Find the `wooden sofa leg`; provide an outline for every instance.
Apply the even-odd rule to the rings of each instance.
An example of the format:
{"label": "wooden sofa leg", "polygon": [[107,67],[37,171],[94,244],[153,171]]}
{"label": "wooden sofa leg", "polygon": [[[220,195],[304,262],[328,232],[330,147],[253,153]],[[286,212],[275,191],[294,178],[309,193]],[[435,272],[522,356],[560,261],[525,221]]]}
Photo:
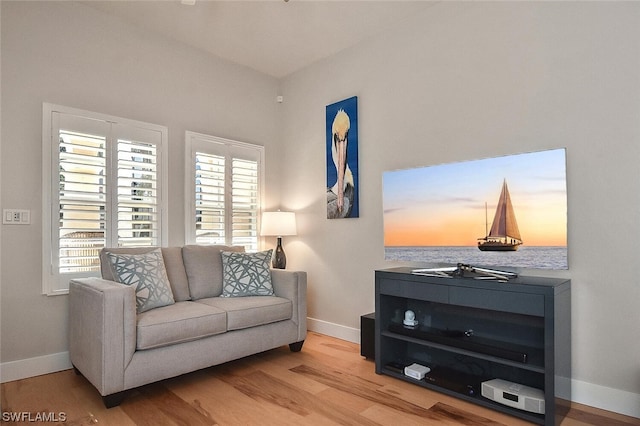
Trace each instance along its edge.
{"label": "wooden sofa leg", "polygon": [[293,352],[300,352],[303,346],[304,342],[304,340],[301,341],[289,344],[290,351]]}
{"label": "wooden sofa leg", "polygon": [[107,395],[102,397],[103,401],[104,404],[106,408],[112,408],[120,405],[124,399],[124,398],[126,391],[122,391],[113,394]]}

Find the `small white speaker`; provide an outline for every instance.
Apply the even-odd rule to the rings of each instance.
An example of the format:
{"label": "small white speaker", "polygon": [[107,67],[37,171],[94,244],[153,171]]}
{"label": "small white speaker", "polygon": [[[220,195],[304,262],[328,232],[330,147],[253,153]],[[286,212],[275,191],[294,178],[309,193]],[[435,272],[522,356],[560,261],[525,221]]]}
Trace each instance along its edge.
{"label": "small white speaker", "polygon": [[481,393],[483,397],[508,406],[523,410],[540,414],[545,414],[545,408],[544,393],[542,390],[511,382],[500,379],[493,379],[482,383],[481,388]]}
{"label": "small white speaker", "polygon": [[409,377],[413,378],[417,380],[422,380],[428,372],[432,371],[430,368],[416,363],[411,364],[413,365],[406,366],[404,370],[404,374]]}

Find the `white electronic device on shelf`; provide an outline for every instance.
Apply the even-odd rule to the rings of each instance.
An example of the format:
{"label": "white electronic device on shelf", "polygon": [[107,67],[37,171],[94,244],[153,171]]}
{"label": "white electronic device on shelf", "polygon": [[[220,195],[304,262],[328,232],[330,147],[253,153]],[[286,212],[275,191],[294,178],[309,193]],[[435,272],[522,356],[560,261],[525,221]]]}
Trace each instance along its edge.
{"label": "white electronic device on shelf", "polygon": [[422,380],[428,372],[432,371],[430,368],[416,363],[411,364],[413,365],[406,366],[404,370],[404,374],[409,377],[413,378],[417,380]]}
{"label": "white electronic device on shelf", "polygon": [[415,314],[412,310],[408,310],[405,312],[405,316],[403,322],[404,326],[414,327],[418,325],[418,321],[415,318]]}
{"label": "white electronic device on shelf", "polygon": [[486,398],[505,405],[530,412],[541,414],[545,414],[545,406],[544,393],[541,389],[534,388],[500,379],[493,379],[482,383],[481,388],[481,395]]}

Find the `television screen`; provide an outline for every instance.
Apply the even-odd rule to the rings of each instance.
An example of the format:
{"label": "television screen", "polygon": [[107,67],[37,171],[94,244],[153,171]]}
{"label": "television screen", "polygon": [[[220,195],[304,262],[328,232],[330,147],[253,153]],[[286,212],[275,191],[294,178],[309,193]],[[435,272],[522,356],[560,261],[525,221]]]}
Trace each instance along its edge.
{"label": "television screen", "polygon": [[427,263],[466,264],[478,266],[492,266],[543,269],[567,269],[567,209],[565,148],[545,151],[393,171],[383,172],[384,243],[386,260]]}

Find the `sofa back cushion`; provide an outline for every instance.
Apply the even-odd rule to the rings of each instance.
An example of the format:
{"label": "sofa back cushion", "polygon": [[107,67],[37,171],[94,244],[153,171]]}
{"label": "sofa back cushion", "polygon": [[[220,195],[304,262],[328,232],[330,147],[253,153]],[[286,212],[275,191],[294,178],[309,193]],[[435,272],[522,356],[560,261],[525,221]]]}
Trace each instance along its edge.
{"label": "sofa back cushion", "polygon": [[163,247],[162,252],[168,277],[173,291],[175,302],[191,300],[189,289],[188,280],[183,261],[182,254],[182,247]]}
{"label": "sofa back cushion", "polygon": [[[190,300],[189,285],[182,258],[182,247],[166,247],[161,249],[167,274],[173,294],[175,302]],[[124,247],[120,248],[105,248],[101,250],[100,255],[101,273],[103,279],[114,281],[118,281],[114,273],[109,257],[109,253],[118,254],[143,254],[148,253],[156,249],[156,247]]]}
{"label": "sofa back cushion", "polygon": [[211,297],[216,297],[222,295],[223,279],[221,251],[231,252],[244,252],[244,247],[240,246],[235,246],[213,245],[209,246],[187,245],[182,248],[182,254],[191,297],[194,300]]}

